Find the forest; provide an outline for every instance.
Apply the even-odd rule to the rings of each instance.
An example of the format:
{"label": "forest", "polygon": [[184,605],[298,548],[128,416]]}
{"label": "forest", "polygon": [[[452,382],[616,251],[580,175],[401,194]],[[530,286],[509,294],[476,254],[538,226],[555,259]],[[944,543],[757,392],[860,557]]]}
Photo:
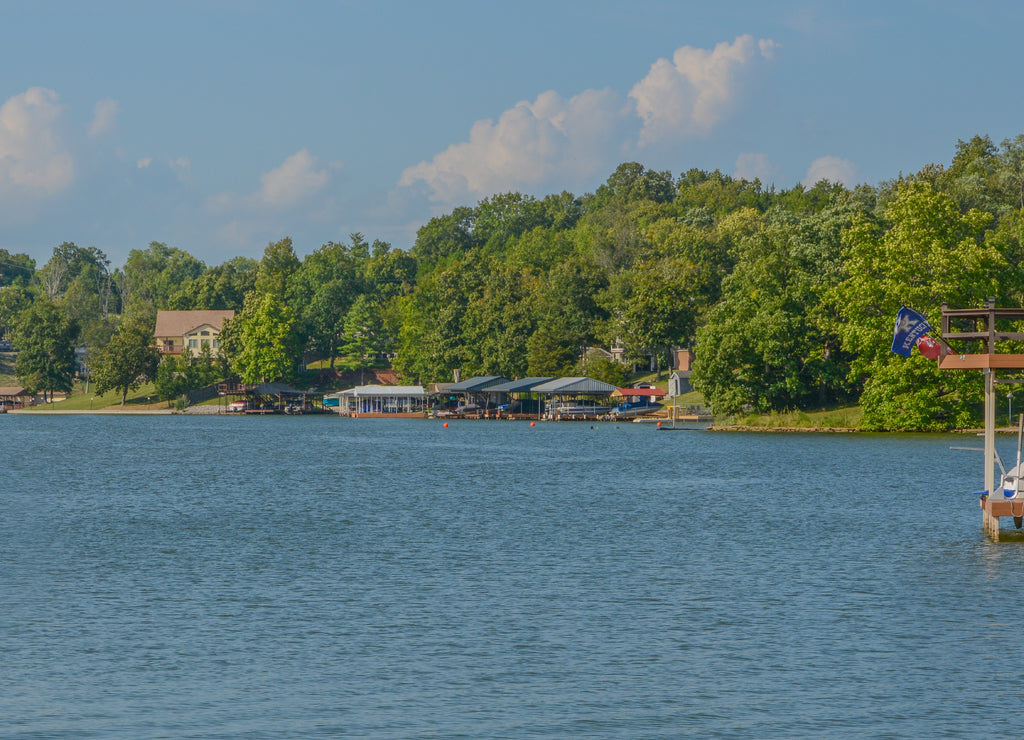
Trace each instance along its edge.
{"label": "forest", "polygon": [[[71,390],[75,348],[83,349],[98,386],[125,390],[148,377],[172,397],[184,387],[231,375],[246,382],[293,377],[311,358],[334,370],[388,361],[404,381],[423,384],[474,375],[533,376],[588,375],[625,383],[626,367],[585,357],[584,348],[622,346],[632,364],[661,371],[673,347],[691,347],[695,353],[692,382],[715,414],[806,409],[861,404],[865,430],[938,430],[967,427],[977,420],[981,375],[943,371],[915,352],[909,359],[890,353],[893,321],[901,305],[915,308],[937,325],[940,304],[976,308],[993,296],[999,306],[1024,306],[1024,135],[996,144],[986,135],[956,142],[951,161],[852,189],[826,181],[784,190],[714,172],[690,169],[677,176],[632,162],[621,164],[593,194],[558,193],[539,198],[515,192],[497,194],[429,220],[406,251],[356,233],[342,243],[328,242],[302,256],[288,237],[267,245],[260,260],[240,256],[213,267],[181,248],[157,242],[130,252],[123,266],[114,268],[100,247],[61,243],[43,266],[20,252],[0,249],[0,332],[19,350],[16,371],[19,381],[39,392]],[[239,312],[223,331],[223,361],[208,357],[160,358],[150,346],[158,309],[233,309]]]}

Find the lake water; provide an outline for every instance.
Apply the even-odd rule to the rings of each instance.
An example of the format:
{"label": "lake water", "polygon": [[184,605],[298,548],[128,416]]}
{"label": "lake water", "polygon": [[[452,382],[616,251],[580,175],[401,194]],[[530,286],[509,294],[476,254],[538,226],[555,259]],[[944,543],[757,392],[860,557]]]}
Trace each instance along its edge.
{"label": "lake water", "polygon": [[[1024,541],[987,541],[974,493],[982,488],[981,453],[949,449],[980,442],[967,437],[661,432],[648,425],[563,423],[390,421],[301,418],[38,416],[0,415],[0,738],[332,738],[1017,737],[1024,671],[1019,643]],[[1016,439],[998,443],[1012,457]]]}

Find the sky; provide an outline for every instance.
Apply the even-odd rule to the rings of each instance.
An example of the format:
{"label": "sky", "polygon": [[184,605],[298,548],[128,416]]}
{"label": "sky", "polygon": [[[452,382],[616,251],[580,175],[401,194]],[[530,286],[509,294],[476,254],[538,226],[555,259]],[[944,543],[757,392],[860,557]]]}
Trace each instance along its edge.
{"label": "sky", "polygon": [[512,190],[534,196],[593,193],[623,161],[678,175],[695,166],[784,188],[825,179],[850,185],[880,183],[932,163],[949,164],[958,140],[987,134],[996,144],[1024,133],[1022,5],[985,0],[818,2],[610,0],[243,2],[0,2],[0,248],[31,255],[42,266],[62,241],[103,249],[115,267],[154,240],[186,250],[212,266],[237,256],[260,257],[268,244],[290,236],[299,256],[356,232],[407,250],[428,219]]}

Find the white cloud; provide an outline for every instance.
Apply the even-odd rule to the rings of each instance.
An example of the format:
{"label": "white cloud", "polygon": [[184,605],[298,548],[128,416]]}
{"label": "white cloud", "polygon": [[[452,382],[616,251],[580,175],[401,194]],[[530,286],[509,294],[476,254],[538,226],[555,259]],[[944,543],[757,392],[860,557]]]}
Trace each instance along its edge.
{"label": "white cloud", "polygon": [[723,43],[709,51],[684,46],[675,52],[672,61],[660,60],[653,65],[650,73],[633,87],[628,99],[609,89],[588,89],[566,100],[553,90],[542,93],[533,102],[523,101],[502,113],[496,121],[488,119],[475,122],[466,141],[454,144],[431,158],[403,171],[398,184],[400,188],[421,189],[434,203],[451,204],[473,197],[485,197],[498,192],[558,182],[557,187],[573,188],[622,161],[637,146],[663,141],[678,142],[687,137],[706,133],[733,108],[741,88],[740,70],[759,59],[772,59],[777,44],[742,35],[731,44]]}
{"label": "white cloud", "polygon": [[732,44],[720,43],[712,51],[685,46],[676,50],[671,61],[661,58],[653,64],[648,75],[634,86],[628,96],[635,101],[637,114],[644,120],[640,140],[641,145],[707,133],[727,114],[734,104],[739,90],[739,72],[759,58],[773,59],[776,44],[769,40],[756,41],[749,34],[737,38]]}
{"label": "white cloud", "polygon": [[468,142],[453,145],[430,160],[406,169],[402,174],[399,185],[409,187],[422,180],[429,187],[432,201],[453,202],[467,195],[483,196],[525,185],[538,184],[557,174],[564,181],[571,181],[591,175],[605,168],[608,149],[617,149],[618,131],[628,125],[629,111],[625,101],[615,92],[607,90],[586,90],[566,101],[554,91],[543,92],[534,102],[523,101],[503,113],[496,123],[490,120],[479,121],[473,125]]}
{"label": "white cloud", "polygon": [[326,170],[318,169],[315,161],[306,148],[289,157],[278,167],[260,176],[261,186],[255,198],[263,204],[275,207],[284,207],[293,206],[303,199],[314,194],[327,184],[329,176]]}
{"label": "white cloud", "polygon": [[184,181],[187,180],[191,173],[191,160],[187,157],[179,157],[169,162],[171,168],[175,173],[180,181]]}
{"label": "white cloud", "polygon": [[848,160],[833,156],[823,156],[813,161],[801,183],[806,187],[812,187],[821,180],[826,180],[832,183],[840,183],[847,187],[854,186],[857,169],[855,165]]}
{"label": "white cloud", "polygon": [[60,140],[57,129],[63,110],[57,94],[52,90],[36,87],[7,100],[0,109],[0,195],[17,197],[21,199],[52,196],[70,186],[74,179],[75,169],[73,157]]}
{"label": "white cloud", "polygon": [[138,169],[145,169],[149,167],[152,163],[152,157],[146,157],[138,160],[136,165]]}
{"label": "white cloud", "polygon": [[113,130],[115,125],[117,116],[119,112],[119,104],[116,100],[108,98],[97,102],[94,106],[94,117],[88,133],[90,138],[94,138],[100,136]]}
{"label": "white cloud", "polygon": [[735,172],[734,176],[739,179],[744,179],[750,181],[759,179],[763,182],[769,180],[774,173],[773,168],[766,155],[758,153],[745,153],[738,156],[735,166]]}

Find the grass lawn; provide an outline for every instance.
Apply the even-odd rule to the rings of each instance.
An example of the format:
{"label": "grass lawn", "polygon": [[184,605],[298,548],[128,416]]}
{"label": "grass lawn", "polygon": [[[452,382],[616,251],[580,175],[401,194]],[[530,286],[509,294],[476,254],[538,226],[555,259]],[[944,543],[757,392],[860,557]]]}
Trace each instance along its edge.
{"label": "grass lawn", "polygon": [[860,406],[849,406],[815,411],[776,412],[765,414],[736,415],[722,419],[716,419],[716,422],[726,425],[737,425],[749,427],[813,429],[858,429],[864,412]]}
{"label": "grass lawn", "polygon": [[[92,392],[86,393],[84,384],[76,382],[72,393],[67,399],[34,406],[31,410],[98,410],[108,408],[120,408],[121,397],[119,393],[111,391],[103,395],[98,395]],[[168,404],[157,400],[155,388],[152,382],[141,386],[136,391],[129,391],[127,399],[123,409],[128,410],[163,410],[169,408]]]}

